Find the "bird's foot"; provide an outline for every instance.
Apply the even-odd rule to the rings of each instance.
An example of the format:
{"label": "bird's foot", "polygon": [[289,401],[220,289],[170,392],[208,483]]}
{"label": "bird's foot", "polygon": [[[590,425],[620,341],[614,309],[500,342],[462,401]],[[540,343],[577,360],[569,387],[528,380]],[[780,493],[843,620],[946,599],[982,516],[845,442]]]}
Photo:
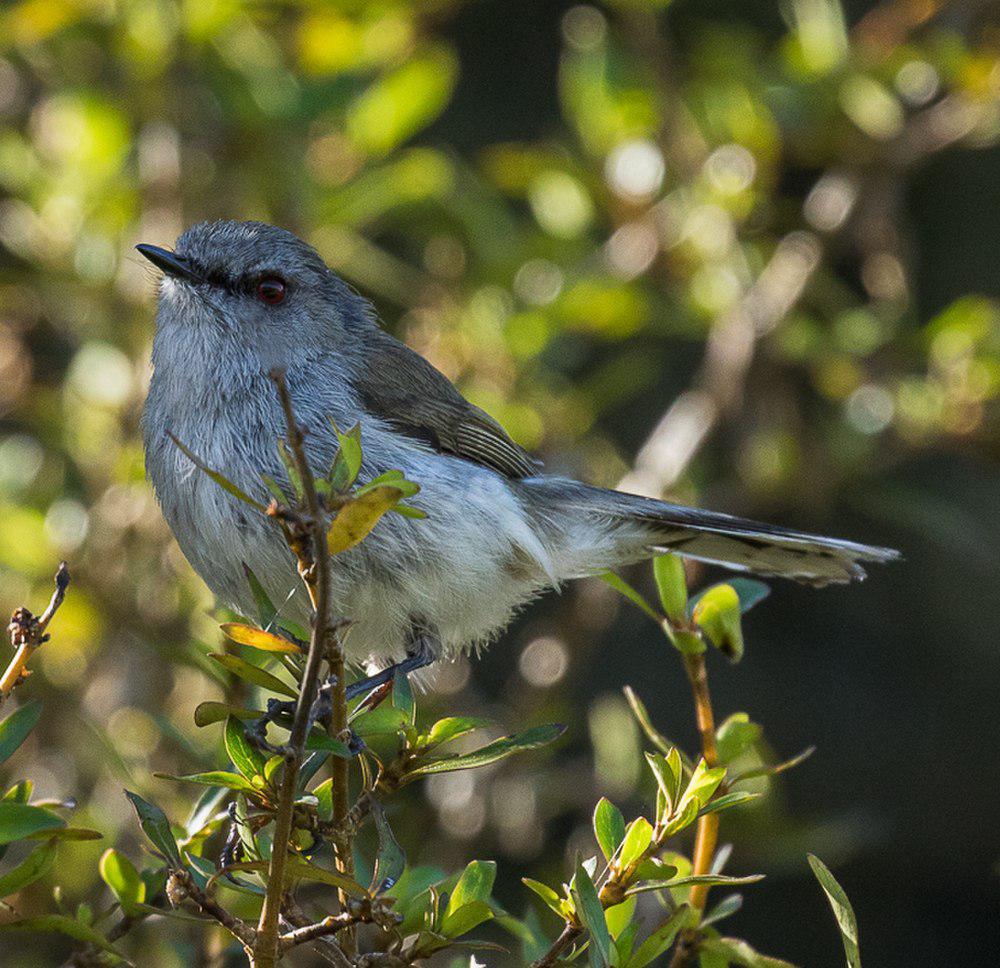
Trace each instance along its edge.
{"label": "bird's foot", "polygon": [[363,679],[351,683],[346,690],[347,699],[350,700],[366,693],[372,693],[365,699],[365,704],[372,708],[387,697],[398,672],[405,675],[430,665],[436,660],[437,656],[428,637],[421,635],[407,651],[407,658]]}
{"label": "bird's foot", "polygon": [[[280,755],[287,755],[291,749],[287,746],[276,746],[267,740],[267,729],[270,724],[279,720],[293,718],[298,704],[292,700],[284,701],[270,698],[267,703],[267,711],[259,718],[250,722],[247,727],[247,736],[253,744],[263,751]],[[335,676],[331,676],[320,685],[317,696],[313,703],[309,713],[306,729],[307,736],[315,724],[329,719],[333,707],[332,692],[337,680]],[[356,755],[363,747],[363,742],[352,730],[348,744],[352,753]]]}

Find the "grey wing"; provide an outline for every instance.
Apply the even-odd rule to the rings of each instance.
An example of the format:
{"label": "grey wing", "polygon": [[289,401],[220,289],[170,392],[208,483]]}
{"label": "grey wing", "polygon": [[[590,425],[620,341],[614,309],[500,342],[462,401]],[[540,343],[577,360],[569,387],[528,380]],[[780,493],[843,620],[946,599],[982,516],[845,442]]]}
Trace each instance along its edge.
{"label": "grey wing", "polygon": [[373,331],[366,341],[364,372],[357,376],[357,388],[364,407],[393,426],[400,432],[424,443],[436,450],[479,464],[511,478],[523,478],[537,474],[538,463],[522,448],[512,440],[500,424],[484,411],[468,402],[447,378],[422,357],[384,332]]}

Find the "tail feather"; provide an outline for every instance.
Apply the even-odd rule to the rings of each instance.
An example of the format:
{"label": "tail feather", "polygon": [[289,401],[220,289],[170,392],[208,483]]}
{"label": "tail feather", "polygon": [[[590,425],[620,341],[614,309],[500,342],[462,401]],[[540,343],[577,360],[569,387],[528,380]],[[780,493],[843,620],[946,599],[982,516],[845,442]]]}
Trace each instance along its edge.
{"label": "tail feather", "polygon": [[[559,535],[576,547],[564,548],[577,562],[576,571],[593,571],[636,560],[664,551],[762,576],[778,576],[817,586],[864,579],[864,563],[886,563],[900,558],[898,551],[844,540],[808,534],[768,524],[595,487],[560,478],[538,477],[522,482],[528,506]],[[586,567],[586,535],[597,535],[593,543],[597,558]],[[618,560],[607,562],[608,552]]]}

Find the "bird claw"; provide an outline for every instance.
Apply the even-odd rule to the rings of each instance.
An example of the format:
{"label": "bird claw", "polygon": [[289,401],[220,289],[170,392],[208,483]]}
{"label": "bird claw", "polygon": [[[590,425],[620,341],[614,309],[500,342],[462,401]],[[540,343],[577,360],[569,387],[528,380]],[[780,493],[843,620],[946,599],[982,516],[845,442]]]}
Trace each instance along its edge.
{"label": "bird claw", "polygon": [[422,634],[407,652],[407,658],[384,669],[379,672],[350,684],[346,690],[346,699],[351,700],[363,694],[386,686],[393,682],[397,673],[408,674],[430,665],[438,658],[432,647],[429,637]]}

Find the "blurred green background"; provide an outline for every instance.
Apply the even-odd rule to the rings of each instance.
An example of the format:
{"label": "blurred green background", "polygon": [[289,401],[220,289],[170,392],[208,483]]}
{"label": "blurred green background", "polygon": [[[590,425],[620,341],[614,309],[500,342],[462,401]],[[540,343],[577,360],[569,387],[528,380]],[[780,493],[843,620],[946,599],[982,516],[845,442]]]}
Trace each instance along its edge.
{"label": "blurred green background", "polygon": [[[43,606],[57,559],[68,557],[76,581],[20,696],[44,699],[43,723],[4,771],[4,785],[31,774],[41,795],[73,796],[106,842],[64,845],[56,872],[69,900],[102,901],[95,860],[109,842],[140,856],[124,784],[183,814],[187,791],[152,777],[153,770],[186,771],[216,754],[217,732],[193,727],[194,705],[223,694],[202,656],[219,639],[207,594],[176,549],[145,481],[138,429],[153,331],[154,276],[131,247],[140,241],[169,245],[188,224],[211,217],[266,219],[300,233],[376,304],[387,327],[425,355],[554,469],[606,484],[901,548],[907,559],[857,587],[816,591],[783,584],[748,618],[748,655],[739,667],[711,662],[718,714],[746,708],[785,756],[815,742],[819,752],[783,781],[772,802],[722,825],[737,845],[732,870],[768,873],[729,928],[764,950],[818,968],[843,964],[834,924],[803,859],[809,848],[833,865],[858,910],[865,963],[876,966],[987,964],[1000,958],[997,714],[1000,509],[1000,23],[996,4],[899,0],[876,4],[830,0],[630,0],[584,5],[558,0],[357,0],[242,4],[232,0],[19,0],[0,7],[0,607]],[[481,661],[447,667],[429,704],[444,711],[489,713],[506,728],[558,718],[571,727],[562,745],[487,773],[442,775],[415,791],[394,822],[412,858],[455,867],[475,855],[499,860],[498,896],[519,913],[532,904],[519,875],[559,882],[576,850],[591,851],[587,818],[601,792],[636,810],[648,795],[620,687],[633,683],[665,733],[694,745],[688,685],[654,628],[598,583],[580,583],[533,606]],[[143,928],[150,965],[208,964],[197,935]],[[69,949],[50,938],[0,941],[0,961],[24,967],[58,965]],[[20,913],[51,909],[51,879],[16,900]]]}

